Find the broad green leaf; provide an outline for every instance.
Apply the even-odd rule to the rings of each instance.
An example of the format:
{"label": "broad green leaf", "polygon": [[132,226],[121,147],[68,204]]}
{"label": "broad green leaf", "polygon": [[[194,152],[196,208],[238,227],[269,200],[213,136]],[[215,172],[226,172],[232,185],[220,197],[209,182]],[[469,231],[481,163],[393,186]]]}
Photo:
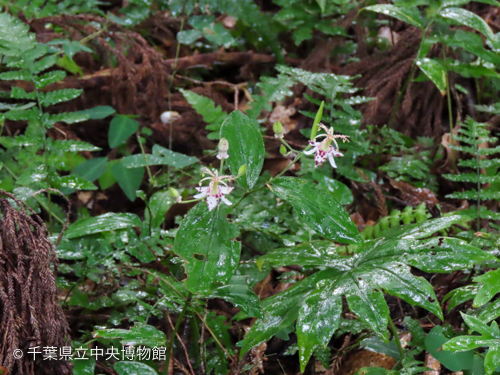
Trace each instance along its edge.
{"label": "broad green leaf", "polygon": [[[500,315],[500,299],[498,299],[488,304],[478,315],[478,319],[479,317],[482,321],[489,322],[499,317]],[[472,299],[473,297],[469,298]]]}
{"label": "broad green leaf", "polygon": [[500,269],[496,269],[488,272],[480,276],[474,278],[474,281],[482,284],[475,298],[474,297],[473,307],[478,307],[483,305],[490,301],[497,293],[500,293]]}
{"label": "broad green leaf", "polygon": [[80,112],[85,114],[89,116],[89,119],[94,120],[103,119],[115,113],[116,113],[115,109],[110,106],[98,106],[93,108],[92,108],[80,111]]}
{"label": "broad green leaf", "polygon": [[75,169],[74,173],[79,176],[89,181],[95,181],[105,173],[108,161],[106,157],[99,157],[95,158],[89,159],[83,163],[78,165]]}
{"label": "broad green leaf", "polygon": [[95,330],[93,334],[93,338],[101,338],[114,339],[118,338],[123,345],[134,345],[132,346],[144,345],[150,347],[154,347],[165,346],[167,341],[165,333],[150,325],[141,323],[137,323],[129,329],[103,329]]}
{"label": "broad green leaf", "polygon": [[466,220],[466,217],[459,215],[451,215],[427,221],[423,223],[408,225],[405,226],[399,230],[390,232],[386,231],[385,233],[394,237],[405,239],[419,239],[427,237],[441,230],[446,229],[450,227],[455,224],[457,224]]}
{"label": "broad green leaf", "polygon": [[101,150],[101,149],[89,143],[81,141],[71,140],[54,140],[50,138],[46,139],[47,145],[47,149],[52,151],[71,152],[78,152],[87,151],[92,152]]}
{"label": "broad green leaf", "polygon": [[51,182],[54,188],[61,190],[65,189],[69,189],[70,191],[81,190],[97,190],[97,186],[96,186],[91,182],[84,178],[74,175],[63,176],[55,175],[50,177]]}
{"label": "broad green leaf", "polygon": [[398,7],[393,5],[387,4],[380,4],[363,8],[363,10],[369,10],[375,12],[384,14],[393,17],[418,28],[423,29],[424,23],[419,12],[418,8],[402,7]]}
{"label": "broad green leaf", "polygon": [[144,363],[131,361],[120,361],[114,364],[114,370],[120,375],[158,375],[156,371],[152,368]]}
{"label": "broad green leaf", "polygon": [[181,31],[177,33],[177,41],[182,44],[189,45],[190,45],[196,41],[196,40],[202,36],[202,32],[199,30],[193,29],[191,30],[187,30]]}
{"label": "broad green leaf", "polygon": [[352,193],[350,189],[344,184],[338,181],[326,176],[322,175],[323,176],[318,176],[319,186],[331,192],[333,197],[342,205],[347,205],[352,203],[354,198]]}
{"label": "broad green leaf", "polygon": [[102,175],[98,180],[100,186],[102,190],[105,190],[113,185],[117,182],[115,177],[113,176],[112,169],[115,164],[122,162],[123,159],[119,160],[112,160],[107,163],[107,166],[105,171]]}
{"label": "broad green leaf", "polygon": [[443,350],[440,350],[441,346],[449,340],[443,335],[443,326],[435,326],[428,334],[425,340],[425,345],[428,352],[450,371],[460,371],[469,369],[472,363],[474,352],[470,351],[455,353]]}
{"label": "broad green leaf", "polygon": [[438,14],[442,17],[446,18],[453,22],[453,23],[467,26],[481,33],[485,36],[492,41],[494,41],[495,37],[491,29],[487,23],[480,17],[472,12],[462,8],[446,8],[439,11]]}
{"label": "broad green leaf", "polygon": [[490,327],[485,323],[479,319],[473,316],[468,315],[461,312],[462,317],[467,325],[472,329],[470,330],[480,333],[484,337],[490,339],[500,339],[500,333],[497,325],[493,323]]}
{"label": "broad green leaf", "polygon": [[68,239],[90,235],[98,233],[134,227],[141,227],[141,221],[138,216],[128,213],[109,213],[99,216],[80,219],[71,225],[63,236]]}
{"label": "broad green leaf", "polygon": [[108,140],[110,148],[113,148],[118,146],[124,142],[139,129],[139,123],[135,120],[123,115],[116,115],[112,120],[110,124],[108,136]]}
{"label": "broad green leaf", "polygon": [[152,227],[157,228],[161,226],[165,219],[165,215],[171,206],[175,203],[173,199],[169,194],[168,190],[164,191],[159,191],[153,194],[149,200],[148,205],[149,209],[145,211],[146,220],[150,220]]}
{"label": "broad green leaf", "polygon": [[236,176],[240,167],[247,164],[247,170],[245,175],[238,179],[238,181],[244,189],[250,189],[255,185],[262,169],[265,151],[262,137],[257,122],[251,119],[240,111],[233,111],[226,119],[223,123],[221,128],[220,137],[228,140],[229,144],[229,148],[228,152],[229,156],[227,160],[231,173]]}
{"label": "broad green leaf", "polygon": [[306,366],[315,349],[326,345],[338,327],[342,310],[342,299],[340,295],[331,294],[326,291],[317,291],[308,296],[304,303],[301,306],[297,323],[297,334],[301,372],[304,372]]}
{"label": "broad green leaf", "polygon": [[341,267],[344,262],[352,256],[345,254],[345,250],[330,241],[314,241],[309,243],[305,243],[290,247],[278,248],[257,259],[257,266],[261,269],[264,263],[268,263],[274,267],[297,265],[304,266],[328,266],[333,267],[337,266]]}
{"label": "broad green leaf", "polygon": [[140,188],[145,172],[144,168],[126,168],[121,162],[116,164],[112,167],[112,171],[113,175],[116,179],[119,185],[129,200],[134,201],[136,198],[136,191]]}
{"label": "broad green leaf", "polygon": [[220,298],[232,303],[243,311],[249,316],[263,318],[259,299],[255,293],[251,290],[245,281],[246,277],[242,276],[238,276],[234,275],[227,284],[214,289],[210,298]]}
{"label": "broad green leaf", "polygon": [[299,214],[299,219],[316,231],[321,235],[330,239],[344,243],[359,243],[362,241],[356,226],[353,222],[344,208],[336,201],[332,198],[330,193],[309,181],[291,177],[281,177],[273,181],[272,188],[279,198],[289,202]]}
{"label": "broad green leaf", "polygon": [[303,302],[308,294],[313,291],[316,283],[321,280],[326,278],[332,272],[329,270],[319,272],[310,276],[304,280],[297,283],[293,286],[283,292],[266,299],[261,303],[264,313],[264,318],[256,321],[243,340],[237,344],[242,347],[240,354],[241,359],[247,351],[264,342],[283,329],[287,328],[297,319],[298,313],[298,308]]}
{"label": "broad green leaf", "polygon": [[486,373],[488,375],[492,374],[500,365],[500,342],[499,342],[495,345],[491,345],[487,353],[484,361],[484,365]]}
{"label": "broad green leaf", "polygon": [[479,289],[479,285],[468,285],[466,286],[457,288],[448,293],[444,298],[442,302],[443,303],[449,299],[448,310],[450,310],[461,304],[465,302],[473,299],[476,295]]}
{"label": "broad green leaf", "polygon": [[416,64],[432,82],[433,82],[440,92],[443,97],[446,93],[447,81],[447,76],[446,69],[436,60],[428,58],[421,58],[416,60]]}
{"label": "broad green leaf", "polygon": [[216,283],[224,285],[231,279],[240,259],[241,243],[235,239],[240,234],[237,226],[228,222],[226,218],[226,208],[219,205],[216,209],[209,211],[206,202],[201,202],[188,212],[177,232],[174,245],[174,250],[184,261],[185,270],[188,277],[185,281],[187,288],[192,292],[206,294],[210,293]]}
{"label": "broad green leaf", "polygon": [[457,351],[461,352],[476,349],[482,347],[487,347],[497,345],[499,342],[499,340],[493,339],[485,339],[480,336],[460,336],[453,338],[441,346],[443,350]]}
{"label": "broad green leaf", "polygon": [[72,362],[74,366],[73,369],[73,374],[76,375],[94,375],[95,373],[95,366],[96,360],[94,357],[90,356],[89,355],[88,359],[82,360],[73,360]]}
{"label": "broad green leaf", "polygon": [[176,168],[183,168],[187,166],[198,162],[198,158],[189,156],[169,150],[159,145],[153,145],[152,154],[145,154],[147,155],[138,154],[126,157],[122,159],[122,162],[126,168],[135,168],[153,165],[169,165]]}
{"label": "broad green leaf", "polygon": [[316,0],[316,1],[320,8],[322,13],[324,13],[325,12],[326,0]]}

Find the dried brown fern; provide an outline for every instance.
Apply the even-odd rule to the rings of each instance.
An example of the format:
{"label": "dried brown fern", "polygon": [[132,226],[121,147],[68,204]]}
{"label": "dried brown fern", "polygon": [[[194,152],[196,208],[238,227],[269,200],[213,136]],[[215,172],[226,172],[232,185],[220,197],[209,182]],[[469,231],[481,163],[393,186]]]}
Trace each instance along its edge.
{"label": "dried brown fern", "polygon": [[[36,351],[43,352],[44,347],[56,347],[59,354],[59,348],[70,345],[70,330],[62,309],[57,299],[57,290],[54,273],[58,266],[54,247],[47,237],[47,229],[41,218],[35,214],[22,202],[18,200],[11,194],[0,190],[0,194],[9,198],[0,198],[0,358],[0,365],[7,369],[9,374],[23,375],[44,374],[54,374],[63,375],[72,373],[70,362],[59,360],[43,360],[41,353],[33,361],[33,355],[29,353],[29,348],[38,347]],[[13,354],[17,349],[23,352],[22,358],[15,359]],[[13,208],[12,201],[19,207]],[[32,217],[25,211],[32,212]]]}

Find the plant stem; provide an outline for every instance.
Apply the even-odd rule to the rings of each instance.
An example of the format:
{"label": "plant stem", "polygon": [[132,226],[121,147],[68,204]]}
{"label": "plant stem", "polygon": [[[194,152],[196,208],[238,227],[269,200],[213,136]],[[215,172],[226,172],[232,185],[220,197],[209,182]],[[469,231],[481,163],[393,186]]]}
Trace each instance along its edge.
{"label": "plant stem", "polygon": [[146,155],[142,142],[141,138],[138,133],[137,135],[136,133],[136,137],[140,147],[145,163],[149,178],[150,183],[152,183],[154,187],[155,185],[154,180],[151,172],[149,164],[148,164]]}
{"label": "plant stem", "polygon": [[[447,72],[446,75],[447,81],[446,79],[447,98],[448,114],[449,118],[450,138],[452,141],[452,145],[453,143],[453,138],[452,140],[453,132],[453,117],[451,103],[450,82],[449,76],[449,72]],[[454,155],[454,151],[452,148],[451,151],[452,170],[456,170],[456,165]],[[443,56],[446,62],[446,55],[445,46],[443,46]]]}
{"label": "plant stem", "polygon": [[393,334],[396,345],[397,345],[400,356],[400,365],[403,366],[403,361],[405,353],[400,340],[399,337],[398,332],[392,320],[392,319],[389,318],[389,325]]}
{"label": "plant stem", "polygon": [[164,371],[164,375],[168,375],[169,367],[170,363],[171,351],[181,323],[182,321],[183,320],[192,297],[192,293],[189,293],[189,294],[186,300],[182,311],[178,318],[175,326],[171,336],[171,339],[167,345],[166,356],[166,363]]}

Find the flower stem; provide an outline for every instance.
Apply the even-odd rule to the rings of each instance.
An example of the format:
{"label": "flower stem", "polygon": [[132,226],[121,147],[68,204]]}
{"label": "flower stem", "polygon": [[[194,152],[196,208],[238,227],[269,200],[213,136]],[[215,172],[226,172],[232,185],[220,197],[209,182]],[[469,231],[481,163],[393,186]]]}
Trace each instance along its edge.
{"label": "flower stem", "polygon": [[221,159],[219,173],[219,175],[223,176],[221,175],[223,175],[223,171],[224,161],[226,159],[222,158]]}
{"label": "flower stem", "polygon": [[283,138],[280,138],[280,140],[282,143],[283,144],[292,152],[296,152],[297,153],[298,151],[293,149]]}

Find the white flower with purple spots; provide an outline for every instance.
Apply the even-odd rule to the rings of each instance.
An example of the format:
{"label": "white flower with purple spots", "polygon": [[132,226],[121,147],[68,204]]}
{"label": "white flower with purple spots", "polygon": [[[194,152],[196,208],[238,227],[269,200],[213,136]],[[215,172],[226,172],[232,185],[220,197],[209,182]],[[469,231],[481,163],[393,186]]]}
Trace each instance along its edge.
{"label": "white flower with purple spots", "polygon": [[[321,129],[325,130],[326,134],[321,134],[316,136],[313,141],[308,141],[313,148],[309,150],[304,152],[304,154],[309,155],[315,153],[315,167],[320,166],[327,158],[333,168],[337,167],[335,162],[334,157],[340,157],[344,155],[339,151],[339,147],[336,141],[336,138],[341,138],[344,142],[348,140],[349,136],[337,134],[335,134],[332,126],[329,130],[323,123],[318,125]],[[317,139],[321,138],[326,137],[320,142],[318,142]],[[335,146],[331,145],[332,141],[334,142]]]}
{"label": "white flower with purple spots", "polygon": [[[227,185],[226,181],[230,181],[235,178],[232,176],[219,176],[217,171],[214,173],[207,168],[202,168],[203,174],[204,175],[209,173],[210,177],[203,178],[200,182],[200,187],[196,187],[196,190],[200,193],[193,196],[198,199],[206,198],[207,204],[210,211],[216,208],[221,199],[228,206],[233,204],[224,196],[230,193],[234,188]],[[206,180],[211,180],[208,186],[201,186],[202,182]]]}

